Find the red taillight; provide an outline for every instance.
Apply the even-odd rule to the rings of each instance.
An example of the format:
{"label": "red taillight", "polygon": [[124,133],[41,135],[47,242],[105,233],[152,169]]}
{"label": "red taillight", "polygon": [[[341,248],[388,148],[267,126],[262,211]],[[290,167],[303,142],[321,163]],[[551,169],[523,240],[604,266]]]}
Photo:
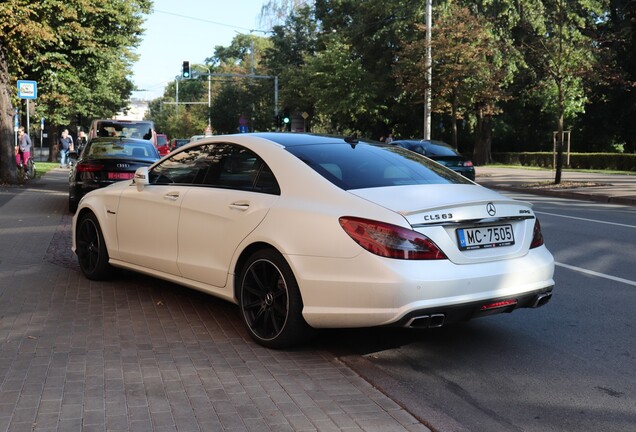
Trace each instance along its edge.
{"label": "red taillight", "polygon": [[540,224],[538,219],[536,219],[535,222],[533,230],[533,238],[530,247],[531,249],[534,248],[538,247],[544,244],[544,241],[543,236],[541,230]]}
{"label": "red taillight", "polygon": [[464,166],[467,167],[472,167],[473,165],[472,161],[471,161],[467,160],[469,161],[464,161]]}
{"label": "red taillight", "polygon": [[76,166],[77,173],[78,172],[95,172],[103,170],[104,166],[101,164],[89,164],[81,163]]}
{"label": "red taillight", "polygon": [[517,304],[517,300],[515,299],[511,299],[513,300],[508,300],[500,301],[482,305],[480,309],[483,311],[488,310],[503,308]]}
{"label": "red taillight", "polygon": [[362,247],[371,253],[388,258],[418,260],[428,260],[447,259],[446,255],[427,237],[415,231],[386,223],[353,217],[341,217],[339,221],[342,227],[348,235]]}

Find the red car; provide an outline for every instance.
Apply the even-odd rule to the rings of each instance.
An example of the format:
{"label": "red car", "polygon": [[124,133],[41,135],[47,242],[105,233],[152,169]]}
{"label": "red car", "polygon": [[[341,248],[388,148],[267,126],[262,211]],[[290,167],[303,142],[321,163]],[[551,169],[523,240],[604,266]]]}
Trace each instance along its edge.
{"label": "red car", "polygon": [[157,141],[157,149],[161,157],[162,157],[170,153],[170,143],[166,134],[158,134],[156,135]]}

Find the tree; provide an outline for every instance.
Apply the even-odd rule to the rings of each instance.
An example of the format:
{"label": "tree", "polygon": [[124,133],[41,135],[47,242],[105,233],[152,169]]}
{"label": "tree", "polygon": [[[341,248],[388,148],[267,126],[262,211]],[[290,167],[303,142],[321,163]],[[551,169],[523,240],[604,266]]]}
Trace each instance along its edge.
{"label": "tree", "polygon": [[138,45],[142,31],[143,14],[150,12],[151,0],[106,0],[98,3],[87,0],[44,0],[37,2],[25,0],[6,0],[0,4],[0,95],[2,110],[0,114],[0,181],[16,182],[15,165],[11,156],[13,151],[12,136],[12,121],[13,107],[17,105],[15,81],[20,78],[38,81],[38,95],[36,115],[46,117],[50,124],[64,126],[77,122],[78,115],[87,118],[111,114],[124,107],[133,87],[129,79],[131,63],[136,59],[131,49]]}
{"label": "tree", "polygon": [[[422,134],[421,111],[414,109],[416,101],[411,94],[403,92],[391,75],[395,64],[400,60],[399,54],[403,42],[411,39],[416,31],[416,24],[424,21],[424,11],[425,1],[397,0],[389,2],[382,0],[366,0],[362,8],[360,2],[355,0],[315,0],[315,16],[321,27],[320,49],[328,47],[333,35],[337,35],[341,43],[348,47],[348,55],[357,60],[365,76],[365,85],[355,89],[366,105],[364,115],[357,120],[355,128],[367,135],[378,138],[391,132],[398,136],[409,137]],[[355,69],[351,69],[355,73],[359,73]]]}
{"label": "tree", "polygon": [[596,59],[595,55],[596,51],[592,32],[603,12],[601,0],[579,0],[575,1],[557,0],[537,1],[534,8],[526,9],[523,18],[527,37],[525,43],[527,63],[540,78],[538,89],[547,109],[555,114],[557,126],[557,144],[555,184],[559,184],[561,180],[563,161],[564,122],[567,115],[571,117],[583,111],[586,97],[583,77],[595,67]]}
{"label": "tree", "polygon": [[636,153],[636,124],[633,120],[636,116],[636,3],[632,0],[611,0],[607,10],[599,20],[594,40],[597,47],[598,65],[596,73],[588,78],[586,83],[590,89],[589,101],[585,113],[578,121],[581,140],[587,151],[619,151],[622,147],[626,153]]}
{"label": "tree", "polygon": [[[496,39],[490,27],[485,19],[472,13],[468,8],[451,3],[443,7],[436,8],[436,17],[431,45],[433,56],[433,111],[450,115],[452,135],[451,145],[458,148],[457,125],[458,120],[465,119],[471,111],[476,116],[475,152],[472,159],[478,164],[484,164],[489,161],[490,155],[491,118],[498,112],[497,103],[505,97],[504,89],[509,81],[507,70],[502,64],[501,56],[505,49],[504,45]],[[424,34],[427,30],[424,25],[418,24],[419,37],[406,43],[400,54],[400,62],[396,65],[395,74],[404,91],[414,94],[422,101],[426,87],[426,65],[423,57],[427,47]]]}
{"label": "tree", "polygon": [[362,66],[361,60],[352,53],[351,47],[343,42],[335,35],[326,45],[324,49],[311,58],[307,59],[306,72],[310,80],[310,93],[315,101],[317,111],[321,113],[321,125],[324,132],[353,133],[359,131],[366,118],[374,115],[375,106],[372,101],[375,95],[371,92],[368,85],[369,75]]}
{"label": "tree", "polygon": [[313,118],[315,101],[312,96],[307,71],[304,67],[307,59],[311,59],[317,51],[318,33],[318,27],[312,9],[308,7],[301,7],[290,14],[283,25],[278,25],[273,27],[270,46],[265,50],[263,61],[268,73],[279,77],[280,91],[280,98],[282,105],[295,112],[308,112]]}

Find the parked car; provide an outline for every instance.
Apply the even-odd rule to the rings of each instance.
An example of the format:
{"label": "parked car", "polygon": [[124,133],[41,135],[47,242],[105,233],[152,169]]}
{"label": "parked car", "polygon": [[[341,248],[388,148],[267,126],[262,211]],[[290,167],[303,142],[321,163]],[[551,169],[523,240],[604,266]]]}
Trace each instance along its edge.
{"label": "parked car", "polygon": [[179,139],[173,138],[170,145],[171,151],[173,151],[184,145],[188,144],[191,141],[188,139]]}
{"label": "parked car", "polygon": [[75,212],[79,202],[84,195],[93,190],[104,187],[122,180],[130,180],[133,176],[136,169],[143,166],[149,166],[159,158],[157,150],[150,141],[138,139],[120,138],[95,138],[89,140],[76,163],[72,166],[69,176],[69,212]]}
{"label": "parked car", "polygon": [[452,170],[461,174],[473,181],[475,180],[475,170],[472,161],[463,156],[451,146],[441,141],[431,140],[395,140],[390,143],[416,152],[436,161]]}
{"label": "parked car", "polygon": [[513,310],[540,307],[550,300],[553,288],[554,259],[544,244],[540,224],[529,203],[517,201],[487,189],[422,156],[401,147],[342,138],[296,133],[258,133],[209,137],[184,146],[153,165],[137,169],[132,182],[121,182],[86,195],[73,219],[72,246],[83,274],[93,281],[109,277],[115,267],[139,271],[217,296],[237,304],[250,336],[266,347],[283,348],[306,340],[312,328],[390,326],[429,328]]}
{"label": "parked car", "polygon": [[117,137],[141,139],[149,140],[157,147],[157,138],[154,126],[154,122],[147,120],[127,120],[105,119],[97,119],[92,121],[88,135],[88,139],[99,137]]}
{"label": "parked car", "polygon": [[166,134],[158,134],[156,135],[157,139],[157,149],[160,156],[162,157],[166,155],[170,152],[170,143]]}

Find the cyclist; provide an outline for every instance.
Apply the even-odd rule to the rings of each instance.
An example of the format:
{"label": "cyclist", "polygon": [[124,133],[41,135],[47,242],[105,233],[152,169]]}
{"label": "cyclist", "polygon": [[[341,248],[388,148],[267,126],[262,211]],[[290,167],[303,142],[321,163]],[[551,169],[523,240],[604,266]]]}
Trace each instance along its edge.
{"label": "cyclist", "polygon": [[30,153],[32,145],[31,138],[25,133],[23,125],[18,128],[18,142],[16,156],[16,163],[18,167],[26,167],[29,159],[30,159]]}

